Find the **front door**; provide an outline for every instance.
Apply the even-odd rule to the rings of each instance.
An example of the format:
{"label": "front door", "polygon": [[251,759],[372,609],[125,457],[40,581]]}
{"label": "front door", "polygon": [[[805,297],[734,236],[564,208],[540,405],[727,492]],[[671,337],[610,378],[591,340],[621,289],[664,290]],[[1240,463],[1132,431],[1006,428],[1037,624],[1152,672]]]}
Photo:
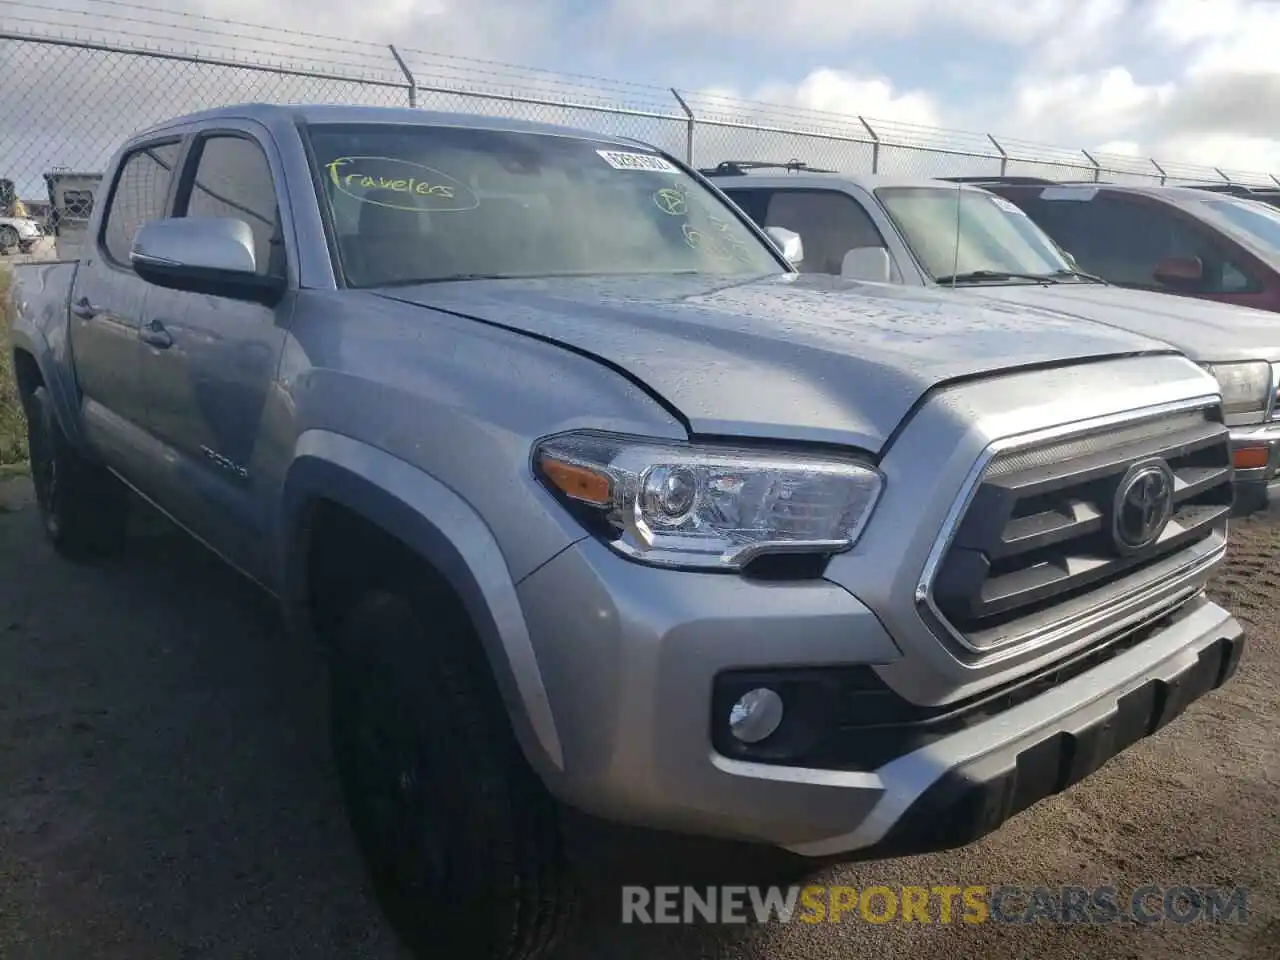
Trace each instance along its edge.
{"label": "front door", "polygon": [[[251,576],[263,578],[269,562],[262,547],[268,540],[267,526],[280,480],[270,454],[268,409],[293,296],[287,295],[275,308],[231,298],[153,287],[147,298],[143,331],[148,342],[143,360],[148,391],[147,426],[151,437],[166,450],[170,465],[160,502],[181,524]],[[265,144],[248,128],[205,132],[191,145],[175,195],[174,217],[238,217],[252,227],[259,273],[287,270],[274,175]]]}

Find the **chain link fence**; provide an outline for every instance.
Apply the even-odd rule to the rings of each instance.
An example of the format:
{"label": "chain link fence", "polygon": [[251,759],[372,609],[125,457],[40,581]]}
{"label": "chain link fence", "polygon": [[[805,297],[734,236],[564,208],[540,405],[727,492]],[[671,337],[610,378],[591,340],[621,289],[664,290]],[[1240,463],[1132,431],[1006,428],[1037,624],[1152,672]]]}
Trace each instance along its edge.
{"label": "chain link fence", "polygon": [[909,176],[1022,175],[1064,180],[1104,180],[1135,183],[1221,182],[1274,186],[1280,182],[1270,174],[1224,170],[1129,156],[1108,156],[968,132],[945,130],[725,98],[708,94],[545,71],[287,31],[289,39],[274,38],[266,50],[247,50],[255,28],[231,23],[237,34],[216,34],[196,25],[197,38],[147,33],[143,18],[118,17],[117,40],[56,37],[40,29],[48,12],[36,17],[6,16],[0,44],[0,178],[36,219],[62,216],[65,230],[87,219],[98,178],[113,151],[129,134],[173,116],[238,102],[308,102],[404,106],[545,121],[646,140],[703,167],[725,160],[782,162],[797,159],[819,168]]}

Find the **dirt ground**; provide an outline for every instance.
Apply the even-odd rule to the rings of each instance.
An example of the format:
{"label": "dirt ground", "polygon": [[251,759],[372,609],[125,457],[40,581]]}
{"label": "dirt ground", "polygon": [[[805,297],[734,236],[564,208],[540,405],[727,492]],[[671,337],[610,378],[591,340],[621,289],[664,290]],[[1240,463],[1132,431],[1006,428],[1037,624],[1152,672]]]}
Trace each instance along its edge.
{"label": "dirt ground", "polygon": [[[159,529],[141,538],[127,558],[87,570],[58,560],[42,542],[25,483],[0,483],[0,956],[6,960],[185,960],[189,958],[356,958],[408,960],[369,894],[343,815],[326,747],[322,664],[315,652],[282,637],[271,607],[200,549]],[[979,844],[958,852],[830,870],[821,881],[857,885],[1112,884],[1125,892],[1146,884],[1249,886],[1249,916],[1246,925],[1069,926],[1049,925],[794,924],[741,929],[621,927],[614,916],[596,915],[562,953],[563,960],[793,960],[840,960],[877,955],[942,958],[1280,958],[1280,748],[1278,742],[1280,520],[1257,519],[1233,526],[1230,564],[1213,593],[1247,623],[1252,640],[1236,679],[1068,793],[1031,809]]]}

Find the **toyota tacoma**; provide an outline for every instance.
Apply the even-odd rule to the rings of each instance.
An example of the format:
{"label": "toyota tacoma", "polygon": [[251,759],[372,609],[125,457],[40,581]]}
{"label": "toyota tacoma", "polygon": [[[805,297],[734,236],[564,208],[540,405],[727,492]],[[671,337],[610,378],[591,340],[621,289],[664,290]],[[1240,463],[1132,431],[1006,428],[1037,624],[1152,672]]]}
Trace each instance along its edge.
{"label": "toyota tacoma", "polygon": [[127,506],[141,498],[280,601],[288,626],[324,644],[331,663],[332,746],[351,822],[390,916],[423,953],[446,941],[454,956],[529,957],[544,954],[573,915],[575,873],[566,854],[566,823],[576,816],[825,862],[945,849],[975,840],[1039,799],[1069,787],[1230,677],[1241,653],[1242,627],[1204,592],[1225,551],[1233,469],[1219,383],[1167,344],[1073,317],[1026,317],[1023,307],[794,272],[786,256],[795,236],[761,230],[684,163],[639,141],[495,118],[364,107],[243,105],[177,118],[131,137],[110,162],[80,260],[16,268],[14,351],[43,526],[57,551],[79,562],[125,546]]}

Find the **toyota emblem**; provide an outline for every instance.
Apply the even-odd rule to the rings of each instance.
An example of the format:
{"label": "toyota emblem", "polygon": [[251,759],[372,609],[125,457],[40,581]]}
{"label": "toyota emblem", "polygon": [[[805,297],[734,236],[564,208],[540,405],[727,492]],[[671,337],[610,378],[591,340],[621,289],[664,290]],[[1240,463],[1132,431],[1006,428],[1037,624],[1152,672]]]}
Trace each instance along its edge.
{"label": "toyota emblem", "polygon": [[1112,537],[1116,547],[1122,553],[1133,553],[1149,547],[1160,538],[1173,513],[1175,479],[1172,470],[1164,460],[1156,459],[1135,464],[1130,468],[1117,486],[1112,509]]}

